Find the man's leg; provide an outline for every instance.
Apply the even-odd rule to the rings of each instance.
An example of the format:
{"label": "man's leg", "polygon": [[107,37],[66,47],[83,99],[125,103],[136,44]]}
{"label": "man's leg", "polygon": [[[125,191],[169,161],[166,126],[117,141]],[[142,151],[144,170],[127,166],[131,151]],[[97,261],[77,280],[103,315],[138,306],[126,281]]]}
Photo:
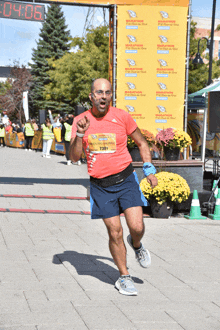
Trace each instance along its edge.
{"label": "man's leg", "polygon": [[127,208],[124,212],[126,220],[132,239],[133,245],[135,248],[139,248],[141,244],[140,242],[144,234],[145,228],[143,220],[143,211],[141,206],[139,206],[135,207]]}
{"label": "man's leg", "polygon": [[104,222],[107,228],[109,236],[109,248],[112,255],[114,261],[119,270],[121,276],[122,275],[127,275],[129,274],[127,269],[126,262],[126,249],[123,238],[123,230],[120,219],[120,216],[114,216],[114,217],[103,219]]}
{"label": "man's leg", "polygon": [[109,248],[115,263],[119,270],[120,274],[119,279],[115,282],[115,286],[121,294],[128,295],[137,295],[138,293],[137,289],[135,288],[134,283],[131,277],[128,272],[126,264],[126,248],[123,239],[123,231],[120,220],[120,216],[115,216],[115,217],[103,219],[108,231],[109,237]]}
{"label": "man's leg", "polygon": [[144,248],[143,244],[141,242],[141,238],[143,237],[145,229],[143,220],[143,216],[142,207],[138,206],[139,207],[135,207],[127,208],[124,212],[129,229],[130,233],[130,235],[128,235],[127,240],[129,244],[133,249],[135,251],[135,255],[137,260],[142,267],[146,268],[150,266],[151,264],[151,258],[150,254],[148,250]]}

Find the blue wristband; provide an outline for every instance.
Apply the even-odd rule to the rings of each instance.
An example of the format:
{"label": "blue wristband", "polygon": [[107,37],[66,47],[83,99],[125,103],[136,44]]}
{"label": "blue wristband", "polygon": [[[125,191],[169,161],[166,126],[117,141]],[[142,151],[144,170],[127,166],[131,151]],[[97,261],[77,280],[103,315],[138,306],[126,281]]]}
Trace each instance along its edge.
{"label": "blue wristband", "polygon": [[156,169],[153,164],[149,162],[145,162],[143,165],[143,170],[144,174],[146,177],[151,174],[155,174],[156,173]]}

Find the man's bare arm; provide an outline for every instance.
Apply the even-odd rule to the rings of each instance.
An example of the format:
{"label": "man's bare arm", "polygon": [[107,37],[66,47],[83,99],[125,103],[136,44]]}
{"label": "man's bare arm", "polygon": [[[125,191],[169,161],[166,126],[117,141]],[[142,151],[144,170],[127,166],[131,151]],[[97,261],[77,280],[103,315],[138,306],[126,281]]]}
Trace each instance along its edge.
{"label": "man's bare arm", "polygon": [[71,139],[70,146],[70,158],[73,162],[77,162],[81,157],[83,148],[83,142],[82,144],[83,136],[90,125],[90,120],[86,117],[88,116],[84,116],[82,119],[78,120],[76,124],[77,126],[77,133],[75,134],[80,133],[78,134],[82,136],[77,136],[76,134],[76,137]]}
{"label": "man's bare arm", "polygon": [[70,145],[70,149],[69,154],[71,161],[76,162],[81,158],[83,146],[82,142],[82,138],[81,138],[77,136],[76,137],[71,139]]}
{"label": "man's bare arm", "polygon": [[146,141],[141,133],[140,129],[138,128],[131,134],[130,135],[131,137],[137,145],[140,151],[140,153],[143,163],[147,162],[151,162],[151,155],[149,147]]}
{"label": "man's bare arm", "polygon": [[[140,151],[140,155],[142,159],[143,163],[151,163],[152,160],[151,157],[150,149],[146,141],[142,135],[140,129],[138,128],[130,135],[133,140],[134,140],[138,147]],[[151,184],[152,188],[156,186],[158,182],[157,183],[157,179],[153,174],[149,174],[147,177],[147,181]]]}

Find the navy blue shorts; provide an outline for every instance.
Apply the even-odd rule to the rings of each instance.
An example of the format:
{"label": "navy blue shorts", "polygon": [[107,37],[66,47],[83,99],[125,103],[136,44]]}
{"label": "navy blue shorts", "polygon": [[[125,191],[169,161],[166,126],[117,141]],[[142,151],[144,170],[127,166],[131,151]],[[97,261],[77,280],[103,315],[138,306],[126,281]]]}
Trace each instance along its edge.
{"label": "navy blue shorts", "polygon": [[91,182],[90,183],[90,196],[91,218],[93,219],[108,218],[119,215],[125,210],[130,207],[143,206],[148,206],[149,204],[143,194],[139,186],[138,177],[135,171],[121,183],[105,188],[99,186]]}

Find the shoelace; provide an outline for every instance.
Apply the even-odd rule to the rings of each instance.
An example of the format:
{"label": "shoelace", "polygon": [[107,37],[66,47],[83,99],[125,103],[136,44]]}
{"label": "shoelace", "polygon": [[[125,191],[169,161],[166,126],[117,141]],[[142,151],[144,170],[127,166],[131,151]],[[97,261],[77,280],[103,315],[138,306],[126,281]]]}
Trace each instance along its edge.
{"label": "shoelace", "polygon": [[133,288],[133,281],[130,276],[128,277],[124,277],[123,276],[122,281],[125,287],[129,287],[128,288],[132,286]]}
{"label": "shoelace", "polygon": [[139,260],[141,259],[145,259],[143,260],[147,259],[147,252],[146,251],[143,247],[138,251],[136,253]]}

